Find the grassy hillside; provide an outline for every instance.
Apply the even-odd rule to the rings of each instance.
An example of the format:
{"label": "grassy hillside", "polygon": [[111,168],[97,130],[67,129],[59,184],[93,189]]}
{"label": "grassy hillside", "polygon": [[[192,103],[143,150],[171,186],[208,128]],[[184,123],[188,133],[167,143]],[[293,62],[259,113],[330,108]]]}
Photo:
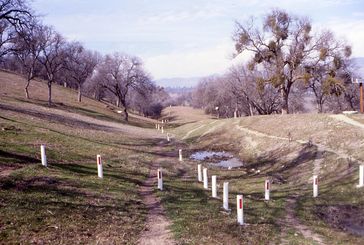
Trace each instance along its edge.
{"label": "grassy hillside", "polygon": [[[305,115],[291,115],[259,116],[236,119],[211,119],[185,125],[174,129],[173,134],[189,143],[187,154],[201,150],[228,151],[239,157],[246,165],[240,170],[230,170],[213,167],[206,161],[202,163],[209,168],[209,176],[216,174],[220,185],[220,198],[223,181],[229,181],[231,193],[231,206],[235,206],[235,194],[241,193],[245,195],[246,208],[245,215],[248,225],[242,232],[232,228],[235,223],[235,214],[222,218],[219,212],[221,201],[209,198],[211,191],[202,191],[206,196],[185,188],[182,209],[178,201],[174,202],[182,193],[178,190],[186,185],[183,181],[171,184],[171,192],[162,195],[171,215],[175,221],[174,228],[181,238],[196,243],[202,238],[210,238],[202,241],[222,241],[221,233],[234,237],[238,237],[247,243],[306,244],[318,243],[329,244],[362,244],[364,240],[359,234],[363,234],[364,228],[362,215],[364,214],[364,189],[356,188],[358,181],[358,166],[364,162],[364,129],[338,119],[333,115],[303,114]],[[271,194],[272,201],[264,202],[264,181],[267,178],[271,179],[273,190]],[[312,174],[320,175],[319,198],[312,198]],[[190,161],[190,168],[194,169],[193,175],[196,179],[196,161]],[[355,122],[363,121],[363,115],[354,115]],[[196,188],[201,191],[202,184],[197,184]]]}
{"label": "grassy hillside", "polygon": [[[363,115],[356,115],[348,117],[322,114],[259,116],[234,119],[218,119],[204,115],[202,111],[184,107],[167,107],[162,116],[172,121],[164,129],[173,135],[171,143],[166,141],[166,137],[154,129],[154,121],[133,115],[129,124],[109,105],[86,98],[78,104],[75,91],[55,85],[53,91],[55,105],[50,108],[46,106],[46,83],[37,80],[30,87],[31,100],[23,99],[24,80],[13,74],[0,72],[0,244],[16,243],[65,244],[136,244],[141,234],[148,229],[148,207],[144,204],[140,187],[156,167],[164,167],[164,192],[153,191],[147,195],[158,194],[172,222],[171,229],[178,244],[363,244],[364,218],[364,188],[355,188],[358,181],[358,166],[364,162],[363,148],[364,144]],[[242,169],[223,169],[211,166],[208,160],[200,162],[189,159],[190,154],[202,150],[228,151],[244,162]],[[201,183],[196,182],[196,166],[199,162],[208,167],[209,175],[217,175],[220,199],[211,199],[211,190],[204,190]],[[247,225],[242,227],[236,225],[236,194],[244,194],[244,215]],[[231,214],[221,210],[222,181],[229,181]],[[96,154],[101,154],[104,161],[104,179],[97,178]],[[46,144],[49,167],[45,168],[40,165],[40,144]],[[312,198],[312,174],[319,175],[319,198]],[[271,201],[264,201],[264,181],[268,177],[272,182]],[[184,162],[177,161],[177,149],[183,149]]]}
{"label": "grassy hillside", "polygon": [[[65,244],[82,243],[134,243],[143,229],[147,211],[138,192],[138,187],[147,176],[151,154],[138,154],[159,139],[145,139],[141,136],[151,135],[150,130],[132,126],[137,125],[146,128],[154,127],[150,120],[134,116],[131,117],[131,125],[126,125],[124,121],[120,119],[120,115],[107,108],[105,104],[86,98],[80,103],[76,102],[76,93],[68,89],[54,85],[53,91],[55,106],[51,108],[46,107],[46,85],[39,81],[32,82],[30,90],[31,100],[24,100],[22,91],[24,82],[19,76],[7,73],[0,73],[0,208],[0,243],[10,243],[18,241],[41,244],[61,243]],[[105,178],[101,180],[97,178],[96,154],[101,154],[104,161],[104,172]],[[45,144],[50,167],[46,168],[40,166],[40,144]]]}

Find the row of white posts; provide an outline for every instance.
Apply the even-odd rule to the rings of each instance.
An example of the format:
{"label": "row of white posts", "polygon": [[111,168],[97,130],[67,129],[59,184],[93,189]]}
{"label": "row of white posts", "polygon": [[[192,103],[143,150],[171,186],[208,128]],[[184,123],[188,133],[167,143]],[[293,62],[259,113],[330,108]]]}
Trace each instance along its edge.
{"label": "row of white posts", "polygon": [[[208,189],[208,181],[207,168],[202,168],[202,164],[197,164],[197,173],[198,181],[203,183],[204,189]],[[237,195],[237,220],[240,225],[244,225],[243,214],[243,195]],[[223,182],[223,208],[229,212],[228,196],[229,198],[229,189],[228,191],[229,182]],[[212,185],[211,183],[212,197],[217,199],[217,178],[215,174],[211,178]],[[270,200],[270,194],[271,184],[269,179],[266,179],[264,188],[265,190],[265,200],[268,201]],[[359,165],[359,184],[357,187],[364,187],[364,165]],[[314,174],[313,179],[313,197],[318,197],[318,176]]]}
{"label": "row of white posts", "polygon": [[[165,131],[164,132],[164,127],[162,126],[158,123],[159,124],[154,124],[157,126],[155,126],[158,131],[162,131],[161,132],[163,135]],[[170,142],[170,137],[172,136],[168,133],[166,134],[167,138],[167,141]],[[166,120],[162,120],[162,125],[168,121]]]}
{"label": "row of white posts", "polygon": [[[201,164],[198,164],[198,181],[203,183],[204,188],[208,190],[208,185],[207,168],[202,168]],[[97,155],[97,161],[98,177],[103,179],[103,169],[101,155]],[[359,183],[357,187],[364,187],[364,165],[359,165]],[[41,162],[43,166],[47,167],[46,147],[42,143],[41,147]],[[314,174],[313,179],[313,197],[318,197],[318,176]],[[270,194],[271,184],[268,178],[265,182],[265,200],[270,200]],[[216,176],[212,176],[212,197],[217,197],[217,191]],[[182,153],[182,149],[179,149],[179,161],[183,161]],[[227,191],[228,183],[226,181],[224,184],[224,195]]]}
{"label": "row of white posts", "polygon": [[[203,183],[204,189],[208,189],[208,177],[207,168],[202,168],[202,164],[197,164],[197,172],[198,181]],[[242,225],[244,224],[243,213],[243,195],[237,195],[237,219],[239,224]],[[223,208],[228,211],[229,209],[228,199],[229,195],[229,182],[223,182]],[[211,181],[212,197],[217,199],[217,176],[213,174]],[[98,177],[103,179],[103,168],[101,155],[97,155],[97,163]],[[159,190],[163,191],[163,180],[162,169],[159,168],[157,171],[157,180],[158,178],[157,186]],[[364,187],[364,165],[359,165],[359,184],[357,187]],[[46,150],[45,145],[42,144],[40,148],[41,148],[41,162],[43,166],[47,167],[47,163]],[[265,200],[269,202],[270,196],[270,191],[271,187],[270,180],[266,178],[265,183]],[[313,179],[313,197],[318,197],[318,176],[314,174]],[[182,153],[182,149],[179,149],[179,161],[183,161]]]}
{"label": "row of white posts", "polygon": [[[206,168],[202,168],[202,164],[198,164],[197,167],[197,174],[198,180],[199,182],[203,182],[204,189],[208,189],[208,172],[207,174],[208,169]],[[237,195],[237,220],[240,225],[244,225],[243,214],[243,195]],[[226,211],[230,211],[229,206],[229,182],[224,182],[223,185],[223,207]],[[218,176],[215,175],[211,176],[211,186],[212,196],[213,198],[217,198],[217,177]],[[269,199],[269,191],[267,197],[267,192],[266,195],[266,199],[268,196],[268,201]],[[266,186],[270,187],[269,186],[269,179],[267,183]]]}

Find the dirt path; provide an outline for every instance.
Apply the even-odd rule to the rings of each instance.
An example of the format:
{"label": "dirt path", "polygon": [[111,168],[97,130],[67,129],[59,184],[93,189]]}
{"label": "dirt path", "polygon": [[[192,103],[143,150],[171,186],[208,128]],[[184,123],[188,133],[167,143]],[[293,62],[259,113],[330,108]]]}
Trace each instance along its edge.
{"label": "dirt path", "polygon": [[364,124],[361,123],[348,117],[347,116],[342,114],[337,114],[339,115],[331,115],[330,117],[345,123],[364,129]]}
{"label": "dirt path", "polygon": [[293,228],[302,234],[306,240],[312,240],[316,243],[314,244],[324,245],[323,238],[319,235],[312,232],[309,227],[301,223],[295,214],[295,210],[297,205],[297,200],[298,196],[292,196],[288,198],[287,199],[287,204],[285,208],[286,212],[286,215],[284,219],[280,222],[283,228],[281,236],[282,236],[281,243],[282,244],[290,244],[288,240],[284,237],[288,232],[288,228]]}
{"label": "dirt path", "polygon": [[[155,188],[156,184],[156,174],[158,166],[158,162],[163,161],[163,157],[157,159],[151,167],[148,179],[144,183],[140,190],[141,196],[142,194],[144,204],[146,205],[149,211],[146,223],[146,228],[138,241],[138,244],[147,245],[160,245],[164,244],[168,245],[177,243],[173,240],[171,231],[169,230],[170,222],[165,215],[164,209],[159,200],[153,192]],[[158,153],[162,151],[161,146],[158,146],[156,150]]]}
{"label": "dirt path", "polygon": [[[285,208],[286,214],[284,218],[279,222],[282,228],[281,239],[281,244],[289,244],[289,242],[286,238],[289,228],[293,228],[303,235],[306,240],[313,240],[317,244],[325,244],[321,236],[311,231],[309,227],[301,223],[299,219],[295,214],[295,210],[297,205],[297,200],[298,196],[297,194],[287,198],[287,203]],[[332,152],[336,154],[340,157],[348,158],[348,155],[346,153],[342,153],[334,150],[323,145],[315,144],[311,144],[317,147],[317,152],[316,157],[313,163],[313,174],[319,174],[321,168],[321,164],[323,160],[322,157],[323,152],[326,151]],[[260,137],[266,137],[274,139],[289,141],[289,138],[275,136],[249,129],[236,125],[236,128],[241,131]],[[309,142],[302,140],[295,140],[296,143],[301,144],[306,144]]]}

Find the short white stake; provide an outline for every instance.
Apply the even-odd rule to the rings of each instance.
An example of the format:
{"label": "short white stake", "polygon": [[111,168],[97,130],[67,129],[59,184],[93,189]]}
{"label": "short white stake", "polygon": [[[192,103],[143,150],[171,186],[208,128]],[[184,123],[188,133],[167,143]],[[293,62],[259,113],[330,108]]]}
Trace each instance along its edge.
{"label": "short white stake", "polygon": [[228,185],[229,187],[229,182],[224,182],[223,185],[223,208],[228,211],[229,209],[228,198],[229,194]]}
{"label": "short white stake", "polygon": [[360,165],[359,168],[359,185],[358,183],[357,187],[363,187],[364,185],[364,165]]}
{"label": "short white stake", "polygon": [[315,175],[313,177],[313,197],[317,197],[318,195],[318,177],[319,176]]}
{"label": "short white stake", "polygon": [[97,155],[97,162],[98,176],[99,178],[103,178],[103,169],[101,155]]}
{"label": "short white stake", "polygon": [[243,215],[243,195],[237,195],[237,220],[238,224],[242,225],[244,224]]}
{"label": "short white stake", "polygon": [[183,161],[182,154],[182,149],[179,149],[179,161]]}
{"label": "short white stake", "polygon": [[158,189],[162,191],[163,189],[163,181],[162,170],[160,169],[159,168],[157,172],[158,184]]}
{"label": "short white stake", "polygon": [[157,130],[158,128],[158,124],[156,122],[155,127]]}
{"label": "short white stake", "polygon": [[170,142],[170,136],[168,132],[167,135],[167,141]]}
{"label": "short white stake", "polygon": [[47,161],[46,154],[45,145],[42,144],[41,147],[41,162],[43,166],[47,167]]}
{"label": "short white stake", "polygon": [[217,186],[216,175],[213,175],[212,178],[212,183],[211,181],[212,189],[212,196],[213,198],[217,198]]}
{"label": "short white stake", "polygon": [[162,125],[161,129],[162,135],[164,132],[164,127]]}
{"label": "short white stake", "polygon": [[267,200],[267,202],[270,198],[270,183],[269,179],[266,179],[265,182],[265,200]]}
{"label": "short white stake", "polygon": [[208,189],[208,181],[207,168],[203,168],[203,185],[204,189]]}
{"label": "short white stake", "polygon": [[158,123],[157,128],[158,132],[160,129],[160,125]]}
{"label": "short white stake", "polygon": [[201,182],[203,181],[202,176],[202,165],[200,164],[198,164],[197,168],[198,166],[198,181]]}

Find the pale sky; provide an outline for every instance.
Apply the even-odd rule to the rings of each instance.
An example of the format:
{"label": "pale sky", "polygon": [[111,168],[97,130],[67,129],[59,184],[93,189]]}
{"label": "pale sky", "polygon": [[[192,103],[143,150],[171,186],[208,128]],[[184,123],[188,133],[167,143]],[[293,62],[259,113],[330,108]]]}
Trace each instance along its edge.
{"label": "pale sky", "polygon": [[234,27],[234,20],[243,21],[252,16],[261,17],[272,9],[277,8],[284,9],[295,15],[307,16],[312,20],[314,28],[328,28],[334,31],[338,37],[346,39],[353,47],[353,57],[364,57],[364,0],[225,0],[90,0],[33,0],[32,4],[37,13],[43,15],[44,23],[53,26],[69,40],[76,40],[82,42],[87,48],[98,51],[104,54],[115,52],[124,52],[141,57],[144,61],[146,69],[150,72],[154,79],[181,77],[197,77],[224,72],[233,62],[231,56],[234,50],[234,44],[231,38]]}

